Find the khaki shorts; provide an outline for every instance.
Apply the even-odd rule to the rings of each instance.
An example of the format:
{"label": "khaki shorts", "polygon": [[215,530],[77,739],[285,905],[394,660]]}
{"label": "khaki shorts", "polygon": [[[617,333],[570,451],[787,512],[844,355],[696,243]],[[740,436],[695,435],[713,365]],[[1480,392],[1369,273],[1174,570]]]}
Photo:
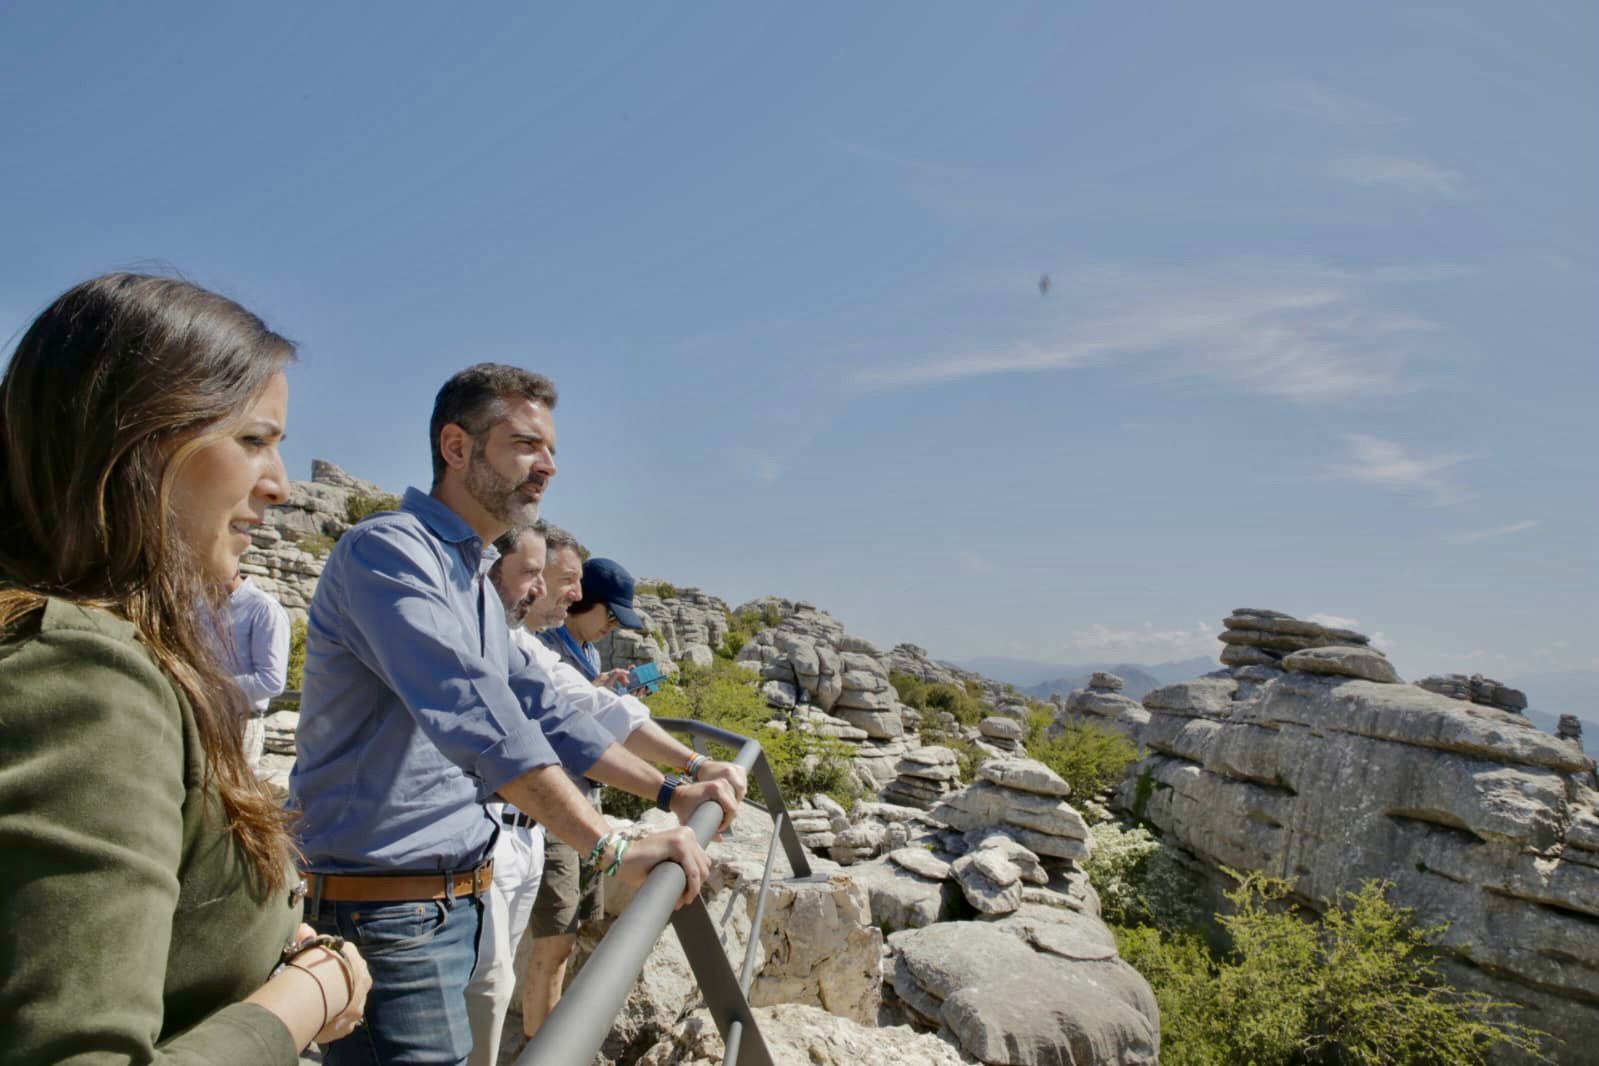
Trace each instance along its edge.
{"label": "khaki shorts", "polygon": [[595,922],[603,916],[603,890],[600,872],[568,845],[547,837],[543,875],[529,923],[529,932],[534,938],[576,934],[582,922]]}

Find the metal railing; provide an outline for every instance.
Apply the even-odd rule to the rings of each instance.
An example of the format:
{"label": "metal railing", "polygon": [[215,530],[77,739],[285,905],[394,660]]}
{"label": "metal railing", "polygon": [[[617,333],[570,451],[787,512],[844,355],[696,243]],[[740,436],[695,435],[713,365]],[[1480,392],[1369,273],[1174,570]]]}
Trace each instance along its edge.
{"label": "metal railing", "polygon": [[[671,922],[703,996],[707,1008],[724,1040],[726,1066],[772,1066],[772,1060],[747,1001],[779,841],[789,861],[795,881],[813,878],[808,858],[790,821],[774,775],[758,741],[693,720],[654,719],[663,729],[692,735],[694,750],[704,753],[709,741],[739,749],[732,761],[746,769],[767,802],[764,806],[747,799],[745,803],[771,815],[775,823],[741,972],[735,975],[703,898],[674,911],[687,877],[675,861],[656,865],[630,903],[619,916],[516,1061],[516,1066],[586,1066],[593,1061],[666,925]],[[721,822],[721,807],[709,800],[692,814],[688,825],[703,848],[708,844]]]}

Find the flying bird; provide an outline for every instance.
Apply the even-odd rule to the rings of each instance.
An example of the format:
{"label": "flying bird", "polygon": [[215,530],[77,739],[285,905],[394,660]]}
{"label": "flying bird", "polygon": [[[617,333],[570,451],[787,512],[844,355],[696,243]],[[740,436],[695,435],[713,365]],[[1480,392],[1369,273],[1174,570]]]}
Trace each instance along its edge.
{"label": "flying bird", "polygon": [[1037,283],[1039,292],[1041,296],[1047,296],[1052,286],[1052,281],[1049,274],[1046,273],[1041,275]]}

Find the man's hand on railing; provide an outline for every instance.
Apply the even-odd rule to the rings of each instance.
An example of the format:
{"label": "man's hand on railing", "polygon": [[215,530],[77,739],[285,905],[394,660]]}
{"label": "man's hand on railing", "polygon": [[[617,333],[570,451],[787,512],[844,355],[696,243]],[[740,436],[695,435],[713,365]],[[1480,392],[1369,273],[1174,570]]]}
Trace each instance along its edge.
{"label": "man's hand on railing", "polygon": [[699,781],[723,780],[733,787],[736,802],[741,804],[747,792],[747,771],[742,767],[732,762],[708,761],[701,766],[697,775]]}
{"label": "man's hand on railing", "polygon": [[661,862],[676,861],[683,869],[686,876],[685,890],[675,906],[681,908],[695,899],[711,870],[711,859],[686,826],[654,833],[635,840],[626,849],[618,874],[624,882],[636,889],[641,886],[652,869]]}
{"label": "man's hand on railing", "polygon": [[732,822],[737,814],[739,802],[732,785],[726,780],[702,780],[696,783],[679,785],[672,796],[670,803],[671,810],[683,825],[687,825],[692,815],[705,801],[714,801],[722,807],[723,814],[717,835],[724,831]]}

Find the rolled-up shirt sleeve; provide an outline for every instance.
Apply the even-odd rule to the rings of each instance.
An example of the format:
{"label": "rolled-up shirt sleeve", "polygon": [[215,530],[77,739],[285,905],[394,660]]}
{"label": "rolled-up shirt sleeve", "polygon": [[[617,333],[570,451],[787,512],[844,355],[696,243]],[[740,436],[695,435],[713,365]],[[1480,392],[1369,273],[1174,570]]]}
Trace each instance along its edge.
{"label": "rolled-up shirt sleeve", "polygon": [[[612,741],[608,732],[555,705],[537,677],[515,675],[527,657],[512,650],[512,676],[491,661],[480,644],[487,637],[465,631],[444,597],[450,579],[429,547],[408,526],[374,523],[345,535],[354,539],[340,576],[344,585],[343,607],[359,639],[350,641],[351,650],[393,690],[426,736],[446,758],[477,780],[479,798],[486,800],[506,784],[529,771],[558,762],[581,773],[592,766]],[[495,596],[491,587],[479,593]]]}
{"label": "rolled-up shirt sleeve", "polygon": [[512,647],[527,654],[539,676],[555,694],[558,701],[592,718],[619,743],[625,743],[629,736],[650,719],[649,708],[635,697],[621,695],[610,689],[598,686],[524,630],[512,633]]}

